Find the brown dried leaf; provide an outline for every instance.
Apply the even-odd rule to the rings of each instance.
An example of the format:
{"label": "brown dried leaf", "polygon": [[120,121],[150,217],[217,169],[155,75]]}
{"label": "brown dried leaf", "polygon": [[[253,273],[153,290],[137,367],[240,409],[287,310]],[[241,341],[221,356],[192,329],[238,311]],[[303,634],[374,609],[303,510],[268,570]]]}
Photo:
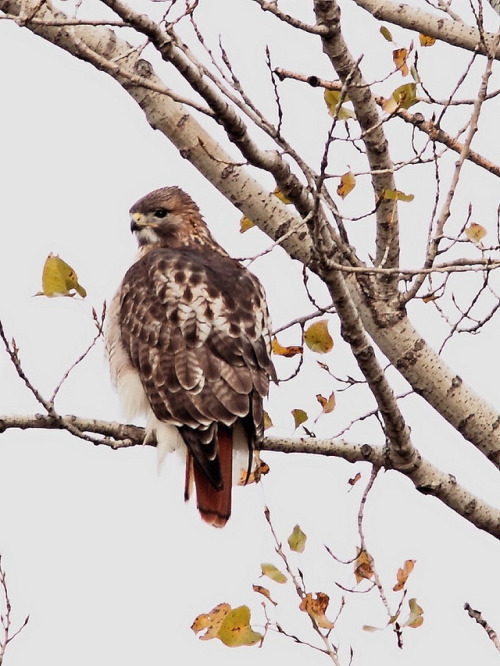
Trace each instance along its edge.
{"label": "brown dried leaf", "polygon": [[354,567],[354,573],[358,584],[364,579],[370,579],[374,576],[373,567],[373,559],[367,551],[360,549],[357,556]]}
{"label": "brown dried leaf", "polygon": [[316,398],[322,407],[323,412],[321,413],[326,414],[331,413],[335,409],[336,401],[334,392],[332,392],[328,398],[326,398],[320,394],[316,394]]}
{"label": "brown dried leaf", "polygon": [[277,602],[275,602],[272,598],[268,589],[262,586],[253,584],[255,585],[252,586],[254,591],[262,595],[268,599],[274,606],[277,606]]}
{"label": "brown dried leaf", "polygon": [[397,582],[393,588],[393,591],[398,591],[403,590],[409,576],[413,570],[415,562],[415,560],[406,560],[402,568],[399,568],[397,574]]}
{"label": "brown dried leaf", "polygon": [[318,626],[325,629],[331,629],[334,627],[334,623],[329,620],[325,615],[329,602],[329,598],[327,594],[320,592],[318,592],[315,599],[311,593],[306,594],[306,595],[301,602],[299,607],[303,612],[307,612],[315,621]]}
{"label": "brown dried leaf", "polygon": [[361,478],[361,473],[358,472],[356,475],[348,480],[348,484],[352,486],[354,486]]}
{"label": "brown dried leaf", "polygon": [[409,73],[409,69],[407,63],[408,50],[405,48],[401,48],[393,50],[393,61],[397,69],[401,72],[403,76],[407,76]]}

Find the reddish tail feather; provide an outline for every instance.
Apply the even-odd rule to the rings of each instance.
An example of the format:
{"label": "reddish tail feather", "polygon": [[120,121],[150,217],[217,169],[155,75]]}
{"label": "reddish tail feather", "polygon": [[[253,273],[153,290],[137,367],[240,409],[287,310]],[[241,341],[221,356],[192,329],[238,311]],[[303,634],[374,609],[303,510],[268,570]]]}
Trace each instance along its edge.
{"label": "reddish tail feather", "polygon": [[192,479],[194,477],[198,509],[203,520],[216,527],[223,527],[229,518],[231,513],[232,475],[233,440],[232,429],[219,425],[218,432],[218,456],[221,472],[222,486],[220,490],[215,488],[193,461],[189,451],[187,457],[185,499],[189,499]]}

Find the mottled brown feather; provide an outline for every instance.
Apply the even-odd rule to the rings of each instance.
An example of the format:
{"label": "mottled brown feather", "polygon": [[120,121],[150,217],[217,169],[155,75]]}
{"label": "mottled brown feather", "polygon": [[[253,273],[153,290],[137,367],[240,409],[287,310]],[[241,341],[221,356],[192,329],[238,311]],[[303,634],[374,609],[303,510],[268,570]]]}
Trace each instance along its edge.
{"label": "mottled brown feather", "polygon": [[[241,419],[250,452],[263,431],[262,398],[267,395],[270,379],[276,379],[270,356],[270,326],[264,292],[257,278],[232,258],[214,241],[190,197],[177,188],[164,188],[148,195],[135,204],[130,213],[145,216],[144,233],[138,233],[141,249],[139,258],[125,275],[120,292],[120,313],[121,341],[133,367],[137,370],[146,396],[157,419],[177,426],[192,458],[199,510],[205,520],[220,527],[228,520],[231,508],[231,456],[234,424]],[[151,217],[159,207],[165,210],[164,221]]]}

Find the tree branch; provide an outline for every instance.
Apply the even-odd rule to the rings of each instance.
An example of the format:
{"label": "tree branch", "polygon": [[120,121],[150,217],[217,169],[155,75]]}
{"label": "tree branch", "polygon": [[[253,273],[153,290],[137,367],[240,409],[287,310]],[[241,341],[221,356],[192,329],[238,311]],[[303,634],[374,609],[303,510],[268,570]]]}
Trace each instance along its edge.
{"label": "tree branch", "polygon": [[[486,32],[482,35],[478,28],[469,26],[462,21],[446,19],[428,12],[424,10],[391,0],[355,0],[356,4],[371,14],[375,19],[387,21],[408,29],[422,33],[454,46],[485,55],[488,49],[495,38],[494,34]],[[497,45],[495,52],[495,59],[500,59],[500,50]],[[486,49],[484,43],[488,45]]]}
{"label": "tree branch", "polygon": [[[371,444],[351,442],[343,439],[333,440],[329,439],[266,437],[256,446],[259,450],[285,453],[310,454],[341,458],[351,463],[368,462],[378,468],[397,471],[410,479],[420,493],[435,497],[478,528],[487,532],[496,538],[500,538],[500,510],[492,507],[460,485],[454,477],[441,471],[428,461],[418,456],[418,462],[410,470],[406,465],[397,466],[389,455],[387,447],[373,446]],[[115,450],[127,447],[141,445],[155,446],[155,442],[150,440],[144,442],[145,430],[141,427],[70,415],[62,415],[57,419],[49,415],[0,415],[0,434],[12,428],[61,430],[65,428],[64,424],[68,423],[83,433],[90,433],[101,435],[103,439],[95,439],[94,443],[108,446]]]}

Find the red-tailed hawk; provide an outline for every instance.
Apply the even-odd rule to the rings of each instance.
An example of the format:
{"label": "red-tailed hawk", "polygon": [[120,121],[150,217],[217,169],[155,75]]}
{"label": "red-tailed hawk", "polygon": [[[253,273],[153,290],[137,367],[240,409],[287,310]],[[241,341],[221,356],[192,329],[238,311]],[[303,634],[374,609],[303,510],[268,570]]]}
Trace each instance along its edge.
{"label": "red-tailed hawk", "polygon": [[[159,450],[174,450],[183,445],[187,446],[187,481],[193,471],[198,508],[204,520],[220,527],[227,523],[231,510],[232,462],[233,450],[244,448],[249,465],[254,444],[263,435],[263,399],[275,374],[271,359],[270,322],[263,288],[256,277],[224,251],[209,232],[196,205],[188,195],[177,187],[165,187],[152,192],[135,203],[130,210],[132,231],[137,235],[139,251],[136,261],[126,274],[109,308],[106,345],[112,376],[128,419],[143,413],[147,418],[147,438],[157,440]],[[191,485],[186,481],[186,500]]]}

